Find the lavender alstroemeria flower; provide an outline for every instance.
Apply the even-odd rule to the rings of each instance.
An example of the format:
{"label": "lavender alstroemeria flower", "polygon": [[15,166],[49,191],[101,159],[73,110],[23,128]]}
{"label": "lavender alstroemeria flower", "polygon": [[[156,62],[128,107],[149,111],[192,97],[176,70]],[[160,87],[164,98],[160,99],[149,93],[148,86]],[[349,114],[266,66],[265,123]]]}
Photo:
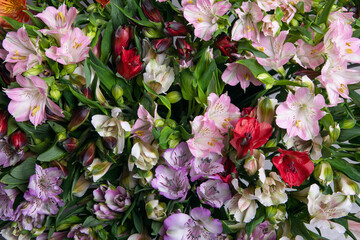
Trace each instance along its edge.
{"label": "lavender alstroemeria flower", "polygon": [[106,191],[104,196],[105,198],[105,202],[110,209],[117,212],[123,212],[127,210],[130,207],[131,203],[130,196],[126,189],[120,186],[119,186],[115,189],[114,189],[110,186]]}
{"label": "lavender alstroemeria flower", "polygon": [[57,208],[64,205],[64,203],[58,196],[44,200],[33,195],[29,192],[25,192],[24,197],[24,199],[28,202],[26,202],[22,205],[21,210],[22,214],[27,216],[36,217],[38,214],[43,215],[53,215],[57,213],[59,209]]}
{"label": "lavender alstroemeria flower", "polygon": [[210,210],[200,207],[198,207],[191,210],[190,216],[186,214],[182,213],[173,214],[164,220],[164,232],[165,230],[164,240],[192,239],[213,240],[217,239],[218,234],[222,233],[222,229],[223,230],[221,221],[212,218]]}
{"label": "lavender alstroemeria flower", "polygon": [[30,181],[28,186],[30,194],[39,198],[44,201],[49,199],[53,199],[56,203],[63,202],[56,196],[61,193],[62,193],[62,189],[58,186],[61,184],[61,171],[57,168],[49,168],[43,169],[40,165],[35,165],[36,174],[35,174],[30,177]]}
{"label": "lavender alstroemeria flower", "polygon": [[98,187],[98,188],[93,191],[94,199],[95,201],[100,202],[105,202],[105,193],[108,188],[108,185],[103,184]]}
{"label": "lavender alstroemeria flower", "polygon": [[4,139],[0,139],[0,166],[4,167],[5,168],[11,166],[13,166],[21,160],[24,154],[22,149],[17,151],[12,148],[8,142],[6,138],[2,138]]}
{"label": "lavender alstroemeria flower", "polygon": [[155,179],[152,180],[151,184],[153,188],[157,189],[160,193],[162,195],[169,199],[175,200],[181,198],[179,201],[185,200],[188,191],[190,187],[188,178],[187,177],[187,171],[184,169],[180,169],[176,170],[170,167],[167,167],[163,165],[159,165],[155,171]]}
{"label": "lavender alstroemeria flower", "polygon": [[85,227],[79,224],[77,224],[73,226],[67,236],[69,238],[77,240],[93,240],[94,238],[92,229],[88,227]]}
{"label": "lavender alstroemeria flower", "polygon": [[4,221],[13,221],[14,219],[14,214],[13,205],[16,197],[19,192],[17,189],[5,189],[6,185],[2,183],[0,183],[0,219]]}
{"label": "lavender alstroemeria flower", "polygon": [[190,165],[190,161],[193,157],[193,156],[190,151],[186,142],[181,142],[174,148],[170,148],[164,151],[163,156],[167,164],[175,169],[188,168]]}
{"label": "lavender alstroemeria flower", "polygon": [[102,220],[109,220],[114,219],[119,216],[118,215],[118,214],[113,212],[105,203],[101,203],[99,204],[94,204],[94,213],[97,217],[98,218]]}
{"label": "lavender alstroemeria flower", "polygon": [[[274,228],[268,221],[264,221],[264,222],[256,226],[250,236],[249,240],[276,240],[276,233]],[[237,237],[237,240],[244,240],[248,239],[246,232],[244,230],[240,232]]]}
{"label": "lavender alstroemeria flower", "polygon": [[212,180],[212,179],[202,183],[198,188],[197,186],[197,193],[199,197],[200,200],[206,204],[216,208],[220,208],[227,200],[231,199],[231,194],[229,186],[227,183],[224,183],[220,180]]}
{"label": "lavender alstroemeria flower", "polygon": [[190,172],[191,180],[192,182],[202,177],[205,177],[212,176],[217,173],[222,172],[224,171],[224,167],[221,162],[222,162],[222,157],[219,155],[215,153],[209,153],[206,157],[200,158],[193,158],[191,165],[192,167]]}

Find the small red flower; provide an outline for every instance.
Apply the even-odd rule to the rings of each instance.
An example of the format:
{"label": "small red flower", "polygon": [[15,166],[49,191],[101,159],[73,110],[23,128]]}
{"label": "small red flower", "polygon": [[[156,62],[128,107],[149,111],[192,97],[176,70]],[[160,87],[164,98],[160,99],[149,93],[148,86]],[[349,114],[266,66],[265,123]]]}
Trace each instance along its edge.
{"label": "small red flower", "polygon": [[290,151],[279,149],[280,156],[273,157],[272,161],[276,168],[279,170],[281,178],[291,187],[294,186],[300,186],[303,182],[306,179],[310,176],[314,169],[314,163],[310,159],[307,152],[302,152]]}
{"label": "small red flower", "polygon": [[133,30],[131,26],[119,26],[116,30],[114,34],[112,43],[113,47],[113,56],[115,60],[121,53],[123,49],[127,49],[130,43],[133,38]]}
{"label": "small red flower", "polygon": [[218,37],[215,43],[215,46],[220,49],[220,50],[224,56],[228,56],[230,62],[234,61],[236,59],[233,55],[233,54],[238,52],[237,46],[237,42],[233,41],[231,41],[230,37],[225,35],[222,35]]}
{"label": "small red flower", "polygon": [[135,48],[129,50],[123,49],[121,53],[120,57],[117,58],[116,62],[117,72],[123,77],[127,80],[130,80],[141,72],[143,68],[143,65],[141,61],[140,56]]}
{"label": "small red flower", "polygon": [[242,158],[246,156],[249,150],[251,155],[253,154],[253,149],[258,148],[267,142],[272,133],[272,126],[266,122],[260,123],[254,118],[248,117],[244,117],[239,119],[233,132],[234,134],[233,138],[230,142],[232,146],[236,149],[238,153],[238,157]]}

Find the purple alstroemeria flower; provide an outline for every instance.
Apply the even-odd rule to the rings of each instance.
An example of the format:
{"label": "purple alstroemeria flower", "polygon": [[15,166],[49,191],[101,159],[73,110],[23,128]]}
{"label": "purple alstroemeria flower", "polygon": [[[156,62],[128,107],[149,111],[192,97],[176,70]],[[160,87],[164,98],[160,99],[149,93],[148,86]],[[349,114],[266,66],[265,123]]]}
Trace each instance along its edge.
{"label": "purple alstroemeria flower", "polygon": [[108,188],[108,185],[103,184],[98,187],[98,188],[93,191],[94,199],[95,201],[100,202],[105,202],[105,193]]}
{"label": "purple alstroemeria flower", "polygon": [[190,151],[186,142],[181,142],[174,148],[170,148],[164,151],[163,156],[167,164],[175,169],[188,168],[190,165],[190,161],[193,157],[193,156]]}
{"label": "purple alstroemeria flower", "polygon": [[184,169],[179,169],[177,170],[170,167],[167,167],[163,165],[159,165],[155,171],[155,179],[153,179],[151,183],[152,187],[158,190],[160,194],[169,199],[175,200],[180,198],[179,202],[180,201],[184,201],[186,197],[188,191],[190,187],[189,182],[187,175],[187,171]]}
{"label": "purple alstroemeria flower", "polygon": [[17,150],[19,151],[14,150],[8,142],[6,138],[2,138],[4,139],[0,139],[0,166],[4,167],[5,168],[11,166],[13,166],[21,160],[24,154],[23,150]]}
{"label": "purple alstroemeria flower", "polygon": [[197,193],[199,197],[200,200],[206,204],[216,208],[221,208],[221,207],[227,200],[231,199],[231,194],[230,189],[228,184],[221,181],[221,180],[212,179],[202,183],[198,188],[197,186]]}
{"label": "purple alstroemeria flower", "polygon": [[99,204],[94,204],[94,213],[97,217],[98,218],[102,220],[109,220],[114,219],[119,216],[118,215],[118,214],[113,212],[105,203],[101,203]]}
{"label": "purple alstroemeria flower", "polygon": [[[276,233],[274,227],[268,221],[264,221],[264,222],[256,226],[250,236],[249,240],[276,240]],[[238,234],[237,239],[238,240],[244,240],[248,239],[246,232],[243,230]]]}
{"label": "purple alstroemeria flower", "polygon": [[210,177],[217,173],[222,172],[224,171],[224,167],[222,163],[222,158],[220,155],[213,153],[209,153],[206,157],[200,158],[193,158],[191,165],[192,167],[190,172],[191,180],[192,182],[202,177]]}
{"label": "purple alstroemeria flower", "polygon": [[22,205],[21,210],[22,214],[28,216],[35,217],[40,214],[41,215],[53,215],[57,213],[59,209],[57,208],[64,205],[64,203],[58,196],[44,200],[33,195],[29,192],[25,192],[24,197],[24,199],[28,202],[26,202]]}
{"label": "purple alstroemeria flower", "polygon": [[115,190],[113,186],[110,186],[106,191],[104,196],[105,198],[105,202],[110,209],[117,212],[123,212],[127,210],[130,206],[131,205],[131,201],[130,196],[126,189],[120,186],[118,186]]}
{"label": "purple alstroemeria flower", "polygon": [[2,183],[0,183],[0,219],[4,221],[13,221],[15,213],[14,214],[13,206],[15,199],[19,192],[17,189],[5,189],[6,185]]}
{"label": "purple alstroemeria flower", "polygon": [[217,239],[218,234],[222,233],[222,224],[220,220],[212,218],[210,210],[200,207],[198,207],[191,210],[190,216],[186,214],[182,213],[173,214],[164,220],[164,232],[165,230],[164,240],[192,239],[213,240]]}
{"label": "purple alstroemeria flower", "polygon": [[77,224],[73,226],[67,236],[69,238],[77,240],[92,240],[94,239],[93,234],[93,232],[91,228],[82,226],[83,225]]}

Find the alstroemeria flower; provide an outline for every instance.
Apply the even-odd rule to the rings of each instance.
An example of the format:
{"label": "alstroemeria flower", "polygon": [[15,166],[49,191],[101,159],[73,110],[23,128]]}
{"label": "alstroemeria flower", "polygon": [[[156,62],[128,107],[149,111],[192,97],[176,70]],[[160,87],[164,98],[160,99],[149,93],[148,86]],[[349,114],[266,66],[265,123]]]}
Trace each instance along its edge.
{"label": "alstroemeria flower", "polygon": [[53,113],[58,116],[63,117],[62,110],[52,101],[47,97],[48,86],[44,80],[36,76],[32,76],[28,78],[18,75],[17,78],[17,83],[23,88],[18,88],[8,89],[4,91],[11,100],[8,106],[8,110],[10,114],[14,117],[16,121],[20,122],[29,120],[36,126],[40,124],[46,120],[45,107],[46,107]]}
{"label": "alstroemeria flower", "polygon": [[49,34],[54,37],[59,41],[60,41],[61,37],[65,35],[69,32],[71,32],[72,26],[73,23],[77,15],[77,11],[75,7],[71,7],[68,11],[67,6],[64,4],[57,9],[51,6],[47,7],[43,12],[37,14],[36,17],[40,18],[47,26],[50,29],[44,29],[38,30],[41,32],[46,35]]}
{"label": "alstroemeria flower", "polygon": [[120,154],[123,150],[125,142],[125,131],[127,132],[131,131],[131,128],[129,123],[118,119],[118,116],[121,111],[119,108],[115,108],[113,109],[112,110],[112,117],[109,117],[105,115],[94,115],[92,118],[91,122],[94,127],[100,136],[105,137],[113,137],[117,139],[117,143],[115,148],[114,149],[114,153]]}
{"label": "alstroemeria flower", "polygon": [[225,202],[231,198],[231,194],[229,186],[227,183],[224,183],[220,180],[215,180],[211,179],[204,182],[198,187],[197,188],[197,194],[200,200],[206,204],[216,208],[221,208],[221,207]]}
{"label": "alstroemeria flower", "polygon": [[269,10],[274,10],[278,7],[279,7],[282,1],[280,0],[256,0],[257,3],[260,8],[266,12],[271,11]]}
{"label": "alstroemeria flower", "polygon": [[6,185],[2,183],[0,183],[0,219],[3,221],[13,221],[15,216],[13,206],[15,199],[19,192],[18,190],[14,188],[6,189]]}
{"label": "alstroemeria flower", "polygon": [[85,35],[83,33],[79,28],[75,28],[71,31],[68,31],[65,35],[61,37],[60,42],[60,47],[53,46],[46,50],[45,55],[51,59],[63,65],[74,64],[78,63],[86,59],[89,55],[88,53],[90,49],[89,45],[91,41],[91,39]]}
{"label": "alstroemeria flower", "polygon": [[221,221],[212,218],[210,210],[200,207],[196,207],[198,208],[193,208],[190,212],[190,216],[183,213],[179,213],[173,214],[164,220],[164,230],[166,234],[164,236],[164,240],[168,240],[189,239],[190,235],[193,239],[212,240],[217,239],[218,234],[222,233],[223,228]]}
{"label": "alstroemeria flower", "polygon": [[22,159],[24,155],[24,151],[20,149],[18,150],[14,150],[9,143],[6,137],[2,139],[0,139],[0,166],[2,166],[4,168],[15,165]]}
{"label": "alstroemeria flower", "polygon": [[271,15],[272,14],[267,14],[262,20],[263,24],[262,27],[262,31],[265,36],[268,36],[275,37],[280,28],[279,22],[277,21],[276,16],[275,14]]}
{"label": "alstroemeria flower", "polygon": [[287,148],[288,149],[293,148],[297,151],[302,152],[309,152],[309,155],[312,160],[317,160],[322,156],[321,149],[322,144],[323,140],[320,134],[316,136],[312,139],[307,141],[303,140],[297,136],[290,138],[286,133],[283,138],[283,140]]}
{"label": "alstroemeria flower", "polygon": [[154,137],[152,133],[152,129],[158,117],[157,112],[157,105],[155,102],[155,106],[154,117],[147,111],[143,105],[140,105],[137,112],[138,119],[137,119],[132,127],[131,132],[134,135],[143,141],[149,144],[151,143]]}
{"label": "alstroemeria flower", "polygon": [[[275,240],[277,239],[276,232],[274,227],[270,222],[266,221],[263,222],[263,223],[256,225],[249,238],[248,238],[246,233],[245,231],[241,231],[239,235],[237,236],[237,240]],[[296,238],[295,240],[302,240],[304,239],[300,239]],[[286,239],[281,238],[281,240],[285,240]]]}
{"label": "alstroemeria flower", "polygon": [[277,70],[287,63],[290,59],[296,52],[296,49],[293,43],[288,42],[284,43],[288,34],[288,31],[283,31],[276,37],[269,37],[271,36],[266,37],[261,33],[259,42],[254,42],[253,45],[255,47],[266,54],[269,58],[264,58],[256,57],[257,61],[263,66],[272,68],[275,70]]}
{"label": "alstroemeria flower", "polygon": [[194,181],[202,177],[212,177],[216,174],[224,171],[224,167],[222,163],[222,156],[214,153],[210,153],[205,157],[195,157],[191,162],[191,166],[192,166],[190,171],[191,181]]}
{"label": "alstroemeria flower", "polygon": [[28,70],[37,64],[41,65],[42,61],[40,51],[37,45],[31,41],[26,31],[25,27],[21,27],[15,32],[9,32],[6,36],[2,43],[3,48],[8,52],[4,60],[8,63],[13,65],[11,70],[13,76],[16,76]]}
{"label": "alstroemeria flower", "polygon": [[291,137],[298,136],[304,140],[309,140],[313,138],[318,135],[319,131],[319,126],[318,121],[326,114],[321,110],[325,105],[325,101],[322,95],[318,94],[318,95],[311,94],[307,87],[300,88],[293,94],[290,92],[285,102],[281,103],[276,110],[277,117],[276,118],[276,124],[281,128],[287,129],[287,134]]}
{"label": "alstroemeria flower", "polygon": [[132,170],[134,165],[135,164],[137,168],[142,169],[140,170],[148,171],[152,169],[157,163],[159,158],[159,154],[157,148],[154,146],[145,142],[139,140],[134,143],[134,144],[131,150],[131,154],[132,158],[129,159],[129,169]]}
{"label": "alstroemeria flower", "polygon": [[315,46],[306,43],[301,39],[299,39],[296,43],[297,47],[297,51],[294,57],[294,60],[300,65],[305,68],[310,68],[314,70],[315,70],[315,68],[324,63],[324,59],[322,55],[324,52],[324,45],[322,42]]}
{"label": "alstroemeria flower", "polygon": [[281,178],[291,187],[294,186],[300,186],[304,180],[305,180],[310,176],[314,169],[314,163],[310,159],[307,152],[286,151],[279,148],[280,156],[273,157],[272,161],[276,168],[279,170]]}
{"label": "alstroemeria flower", "polygon": [[21,213],[25,216],[29,216],[37,219],[38,215],[53,215],[59,212],[59,207],[60,207],[64,206],[64,202],[60,199],[57,200],[59,201],[55,201],[55,198],[49,198],[45,201],[33,195],[28,192],[25,192],[24,197],[24,199],[28,202],[24,202],[22,206],[21,207]]}
{"label": "alstroemeria flower", "polygon": [[24,22],[23,21],[27,22],[29,19],[29,17],[25,10],[28,10],[26,4],[27,0],[0,0],[0,26],[3,27],[12,27],[1,17],[8,17],[20,22]]}
{"label": "alstroemeria flower", "polygon": [[71,229],[67,235],[68,238],[72,238],[76,240],[82,240],[86,239],[88,240],[92,240],[96,239],[95,235],[92,230],[91,228],[82,226],[81,224],[74,224]]}
{"label": "alstroemeria flower", "polygon": [[126,189],[120,186],[116,187],[116,188],[111,185],[110,186],[105,192],[104,196],[106,205],[112,210],[118,212],[124,212],[130,207],[131,203],[130,195],[129,194],[126,190]]}
{"label": "alstroemeria flower", "polygon": [[266,122],[260,123],[254,118],[248,117],[244,117],[239,119],[233,132],[234,133],[233,138],[229,143],[236,149],[238,153],[238,157],[242,158],[246,156],[249,150],[252,156],[253,150],[260,147],[267,142],[272,133],[272,126]]}
{"label": "alstroemeria flower", "polygon": [[246,38],[251,40],[254,41],[258,41],[259,39],[259,31],[257,25],[257,23],[261,21],[263,17],[263,13],[259,7],[256,3],[247,1],[248,2],[243,2],[241,6],[241,10],[237,9],[235,10],[239,18],[235,23],[232,30],[232,40],[238,41],[242,38]]}
{"label": "alstroemeria flower", "polygon": [[116,64],[117,72],[128,81],[138,75],[143,69],[143,63],[142,63],[140,58],[140,54],[138,54],[136,48],[135,48],[127,50],[123,48],[121,52],[120,51],[120,55],[116,60]]}
{"label": "alstroemeria flower", "polygon": [[224,82],[232,86],[234,86],[240,83],[241,88],[245,91],[247,87],[249,87],[250,83],[251,83],[256,86],[260,86],[262,83],[254,77],[254,76],[249,69],[245,66],[239,63],[235,62],[227,64],[226,63],[227,67],[221,77]]}
{"label": "alstroemeria flower", "polygon": [[330,219],[339,218],[347,215],[351,210],[352,204],[349,196],[347,196],[339,192],[329,195],[325,195],[321,193],[318,185],[314,184],[310,187],[308,198],[308,209],[309,213],[313,219],[309,222],[312,226],[317,227],[324,229],[335,228],[339,233],[344,233],[346,229],[342,225],[328,220]]}
{"label": "alstroemeria flower", "polygon": [[217,30],[218,26],[217,22],[218,18],[222,16],[231,8],[231,4],[227,1],[223,1],[215,2],[215,0],[197,0],[195,4],[187,4],[184,8],[184,16],[186,20],[190,23],[194,25],[195,30],[194,32],[195,36],[207,41],[211,39],[213,33]]}
{"label": "alstroemeria flower", "polygon": [[184,201],[186,197],[188,191],[190,187],[189,181],[187,175],[187,171],[184,169],[178,169],[176,170],[170,167],[167,167],[163,165],[159,165],[155,171],[155,178],[151,182],[152,187],[158,190],[160,194],[169,199],[173,200],[178,199],[178,201]]}
{"label": "alstroemeria flower", "polygon": [[163,157],[167,164],[175,169],[180,169],[184,168],[187,169],[191,164],[191,160],[193,156],[190,151],[186,142],[181,142],[174,148],[169,148],[164,151],[163,156]]}

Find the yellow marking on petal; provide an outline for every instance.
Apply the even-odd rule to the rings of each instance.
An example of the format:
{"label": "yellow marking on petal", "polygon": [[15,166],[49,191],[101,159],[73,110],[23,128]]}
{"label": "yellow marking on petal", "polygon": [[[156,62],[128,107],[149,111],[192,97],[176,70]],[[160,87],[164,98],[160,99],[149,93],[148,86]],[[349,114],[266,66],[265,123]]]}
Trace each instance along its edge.
{"label": "yellow marking on petal", "polygon": [[344,84],[340,84],[340,87],[338,89],[339,92],[343,94],[344,94],[346,90],[346,86]]}
{"label": "yellow marking on petal", "polygon": [[208,145],[213,147],[214,145],[215,147],[216,140],[214,139],[212,139],[211,142],[209,140]]}
{"label": "yellow marking on petal", "polygon": [[349,54],[355,53],[353,51],[353,50],[348,48],[347,50],[346,48],[346,52]]}
{"label": "yellow marking on petal", "polygon": [[351,47],[351,43],[348,43],[347,41],[346,45],[350,47]]}
{"label": "yellow marking on petal", "polygon": [[245,73],[244,75],[244,79],[245,81],[249,81],[250,77],[248,73]]}
{"label": "yellow marking on petal", "polygon": [[315,49],[311,51],[311,55],[317,53],[319,51]]}
{"label": "yellow marking on petal", "polygon": [[64,24],[66,20],[64,15],[60,10],[56,17],[56,20],[58,21],[61,20]]}
{"label": "yellow marking on petal", "polygon": [[80,43],[74,42],[74,44],[73,48],[77,49],[82,46],[82,43]]}
{"label": "yellow marking on petal", "polygon": [[250,26],[248,24],[247,27],[248,31],[250,28]]}
{"label": "yellow marking on petal", "polygon": [[27,58],[24,56],[14,56],[12,57],[11,58],[11,59],[16,60],[23,60]]}
{"label": "yellow marking on petal", "polygon": [[143,136],[144,132],[145,131],[137,130],[139,131],[135,131],[135,134],[138,136]]}
{"label": "yellow marking on petal", "polygon": [[35,116],[36,113],[40,110],[40,106],[39,105],[31,107],[31,115],[34,116]]}
{"label": "yellow marking on petal", "polygon": [[201,17],[197,17],[199,18],[197,19],[199,23],[204,21],[205,20]]}
{"label": "yellow marking on petal", "polygon": [[193,1],[189,0],[189,3],[192,4],[193,4]]}
{"label": "yellow marking on petal", "polygon": [[300,128],[302,128],[301,124],[301,120],[296,120],[295,123],[295,127],[302,129]]}

